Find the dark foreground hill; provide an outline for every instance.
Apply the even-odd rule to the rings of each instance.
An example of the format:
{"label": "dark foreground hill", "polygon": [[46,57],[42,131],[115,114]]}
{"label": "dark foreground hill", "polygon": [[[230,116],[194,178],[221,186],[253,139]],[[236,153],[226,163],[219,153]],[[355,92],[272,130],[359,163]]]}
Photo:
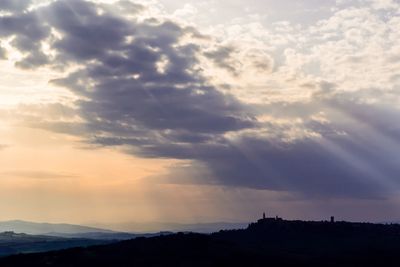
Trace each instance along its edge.
{"label": "dark foreground hill", "polygon": [[243,230],[222,231],[210,235],[196,234],[191,233],[185,234],[181,233],[172,235],[147,238],[140,238],[107,245],[71,249],[53,252],[13,256],[0,259],[0,266],[4,267],[11,266],[122,266],[183,266],[187,267],[208,266],[399,266],[400,260],[400,225],[363,224],[339,222],[335,223],[319,222],[286,221],[278,219],[263,219]]}

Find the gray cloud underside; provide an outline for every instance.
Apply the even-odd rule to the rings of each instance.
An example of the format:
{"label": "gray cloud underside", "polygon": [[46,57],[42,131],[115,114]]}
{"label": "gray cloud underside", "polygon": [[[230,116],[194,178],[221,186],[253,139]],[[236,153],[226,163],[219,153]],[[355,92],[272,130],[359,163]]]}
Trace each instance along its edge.
{"label": "gray cloud underside", "polygon": [[4,11],[8,11],[21,12],[25,10],[30,4],[30,1],[28,0],[4,0],[0,1],[0,10]]}
{"label": "gray cloud underside", "polygon": [[[400,128],[393,124],[399,112],[393,109],[386,109],[379,105],[359,102],[356,94],[346,96],[321,92],[308,103],[278,103],[262,106],[252,106],[241,102],[232,95],[223,93],[209,83],[198,66],[198,55],[203,54],[228,69],[230,49],[204,52],[196,42],[198,33],[192,28],[188,28],[171,21],[159,21],[155,19],[142,21],[128,20],[110,11],[103,4],[104,14],[98,15],[95,3],[73,0],[59,0],[48,6],[29,12],[0,17],[0,36],[7,37],[14,35],[13,46],[26,54],[25,58],[16,64],[23,68],[36,68],[46,65],[63,68],[73,64],[79,64],[81,69],[51,82],[65,87],[83,99],[75,103],[77,113],[85,123],[72,123],[39,121],[31,125],[55,131],[81,135],[90,143],[107,146],[124,146],[128,152],[145,157],[189,159],[193,162],[191,167],[182,167],[181,171],[187,176],[195,177],[197,183],[214,183],[224,185],[297,192],[314,197],[342,197],[381,198],[398,189],[397,175],[400,171],[400,162],[396,155],[400,134]],[[287,124],[282,126],[273,121],[260,122],[255,117],[266,114],[279,119],[302,118],[301,125]],[[46,39],[57,53],[55,57],[47,56],[39,44]],[[313,133],[287,141],[284,137],[293,130]],[[312,117],[323,112],[328,122],[322,122]],[[51,29],[55,29],[63,38],[54,37]],[[208,174],[203,177],[196,176],[196,171]],[[183,42],[184,37],[192,41]],[[139,6],[134,11],[141,12]]]}
{"label": "gray cloud underside", "polygon": [[[0,46],[0,59],[6,59],[7,57],[7,55],[5,49]],[[0,44],[1,46],[1,42]]]}
{"label": "gray cloud underside", "polygon": [[[323,111],[329,114],[332,119],[339,115],[347,117],[339,122],[324,123],[310,118],[302,125],[312,132],[318,133],[320,137],[307,137],[289,142],[282,141],[282,132],[289,131],[291,126],[280,126],[273,123],[266,123],[262,126],[263,134],[254,134],[243,135],[235,139],[214,144],[189,145],[185,147],[172,146],[168,144],[161,144],[155,147],[148,148],[143,152],[143,156],[155,157],[161,155],[165,157],[194,158],[199,163],[189,167],[184,165],[175,177],[173,172],[168,178],[171,182],[184,182],[184,174],[191,173],[196,174],[196,179],[206,183],[249,187],[258,189],[285,190],[302,193],[310,197],[324,198],[329,197],[385,198],[396,191],[399,185],[397,174],[400,170],[400,160],[397,155],[400,141],[400,128],[392,124],[399,113],[372,105],[357,104],[346,100],[347,95],[321,100],[315,100],[313,110]],[[291,108],[286,102],[281,105],[273,105],[274,110],[283,112]],[[297,104],[292,108],[306,111],[310,104]],[[363,128],[358,128],[360,123],[365,124]],[[285,115],[290,117],[291,113]]]}

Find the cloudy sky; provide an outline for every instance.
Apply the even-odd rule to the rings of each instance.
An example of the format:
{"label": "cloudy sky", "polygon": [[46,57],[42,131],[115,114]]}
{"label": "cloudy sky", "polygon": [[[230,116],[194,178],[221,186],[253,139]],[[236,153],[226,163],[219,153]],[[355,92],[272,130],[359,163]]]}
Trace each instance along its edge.
{"label": "cloudy sky", "polygon": [[330,215],[349,220],[387,221],[400,219],[400,2],[396,0],[263,0],[190,0],[94,1],[72,0],[1,0],[0,9],[0,220],[21,219],[40,221],[83,223],[101,223],[162,221],[179,222],[246,221],[256,219],[263,212],[288,218],[325,219]]}

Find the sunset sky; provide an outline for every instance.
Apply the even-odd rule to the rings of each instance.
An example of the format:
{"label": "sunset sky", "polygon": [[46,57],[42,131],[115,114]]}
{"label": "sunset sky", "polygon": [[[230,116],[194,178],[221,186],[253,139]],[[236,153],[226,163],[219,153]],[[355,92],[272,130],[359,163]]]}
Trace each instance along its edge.
{"label": "sunset sky", "polygon": [[0,220],[17,219],[88,224],[130,222],[182,222],[189,223],[222,221],[243,222],[257,219],[263,213],[294,219],[325,219],[334,214],[338,219],[381,221],[400,220],[400,4],[398,0],[190,0],[94,1],[72,0],[0,0]]}

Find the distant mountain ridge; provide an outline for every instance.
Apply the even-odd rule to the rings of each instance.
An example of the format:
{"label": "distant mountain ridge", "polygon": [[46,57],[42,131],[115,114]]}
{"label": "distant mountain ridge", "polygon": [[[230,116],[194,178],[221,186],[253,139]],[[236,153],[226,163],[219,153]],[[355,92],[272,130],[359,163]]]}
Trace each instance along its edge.
{"label": "distant mountain ridge", "polygon": [[7,221],[0,222],[0,237],[3,235],[14,233],[14,237],[18,237],[31,235],[36,237],[40,236],[44,236],[48,239],[51,237],[60,238],[75,239],[106,240],[112,241],[133,239],[139,237],[151,237],[163,234],[164,235],[172,234],[172,232],[163,231],[165,232],[156,231],[149,233],[133,233],[122,231],[114,231],[102,228],[101,228],[70,224],[65,224],[41,223],[18,220],[13,220]]}
{"label": "distant mountain ridge", "polygon": [[12,231],[16,233],[23,233],[33,235],[44,235],[52,233],[63,234],[72,234],[95,233],[114,233],[114,231],[98,228],[79,225],[69,224],[59,223],[61,224],[47,223],[41,223],[19,220],[0,221],[0,232]]}
{"label": "distant mountain ridge", "polygon": [[34,235],[45,235],[69,237],[79,237],[102,236],[106,238],[116,234],[134,235],[132,234],[143,236],[143,233],[177,232],[187,232],[210,233],[224,229],[228,230],[233,229],[238,229],[246,227],[249,223],[218,222],[185,224],[186,223],[169,223],[151,222],[141,223],[133,222],[110,224],[96,224],[93,226],[87,226],[63,223],[43,223],[20,220],[10,220],[6,221],[0,221],[0,232],[12,231],[16,233],[24,233]]}
{"label": "distant mountain ridge", "polygon": [[110,228],[116,231],[128,232],[143,233],[148,233],[164,231],[171,232],[189,232],[206,233],[210,233],[218,231],[222,229],[228,230],[245,228],[250,223],[246,222],[221,222],[199,223],[181,223],[159,222],[148,222],[144,223],[134,222],[125,222],[127,223],[105,224],[93,224],[97,227],[103,227]]}

